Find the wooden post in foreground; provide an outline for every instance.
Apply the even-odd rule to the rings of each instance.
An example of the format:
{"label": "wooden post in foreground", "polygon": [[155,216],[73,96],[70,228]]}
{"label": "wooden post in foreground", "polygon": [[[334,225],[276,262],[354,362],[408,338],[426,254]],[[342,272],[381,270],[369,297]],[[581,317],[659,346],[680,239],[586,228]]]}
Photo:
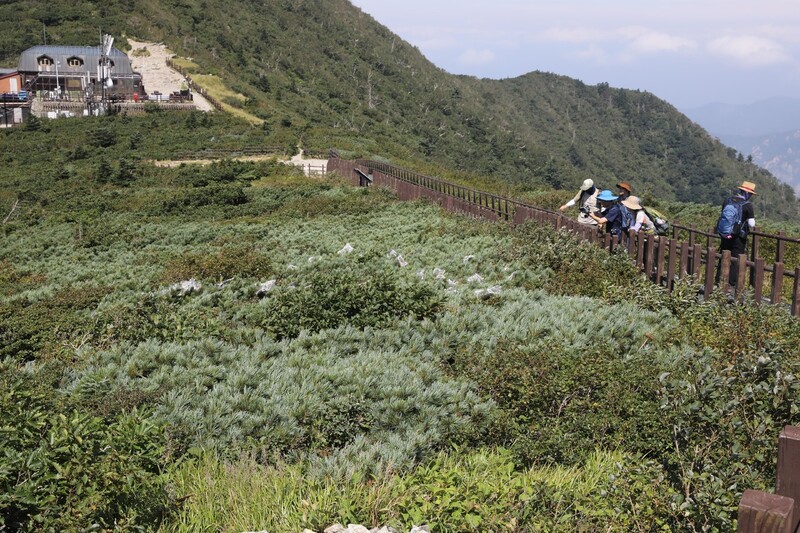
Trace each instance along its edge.
{"label": "wooden post in foreground", "polygon": [[777,468],[776,495],[756,490],[745,490],[738,509],[738,533],[796,533],[800,524],[800,426],[787,426],[780,432]]}
{"label": "wooden post in foreground", "polygon": [[791,531],[795,531],[800,521],[800,426],[787,426],[780,432],[777,468],[776,494],[794,500],[794,515]]}
{"label": "wooden post in foreground", "polygon": [[738,524],[737,533],[794,533],[794,529],[791,528],[794,500],[790,498],[755,490],[745,490],[738,509]]}

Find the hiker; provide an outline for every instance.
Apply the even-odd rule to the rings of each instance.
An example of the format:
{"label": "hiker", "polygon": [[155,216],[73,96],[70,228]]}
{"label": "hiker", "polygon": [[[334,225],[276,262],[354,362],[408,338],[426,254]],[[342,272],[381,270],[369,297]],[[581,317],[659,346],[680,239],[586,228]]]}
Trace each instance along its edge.
{"label": "hiker", "polygon": [[559,208],[560,211],[564,211],[574,205],[578,204],[579,208],[578,223],[595,225],[598,223],[589,215],[597,210],[597,201],[598,189],[596,188],[592,179],[585,179],[580,189],[573,199],[570,200]]}
{"label": "hiker", "polygon": [[620,203],[631,211],[633,218],[633,222],[630,229],[636,232],[643,231],[649,233],[655,233],[655,226],[653,221],[649,218],[644,209],[638,196],[630,196],[620,201]]}
{"label": "hiker", "polygon": [[627,182],[624,181],[617,184],[618,191],[617,195],[619,198],[620,203],[627,198],[632,194],[632,189],[631,185]]}
{"label": "hiker", "polygon": [[598,194],[597,199],[601,206],[601,217],[594,213],[589,213],[593,220],[599,225],[604,225],[606,233],[619,236],[620,240],[624,239],[623,220],[623,214],[618,201],[618,196],[614,195],[611,191],[606,189],[602,191]]}
{"label": "hiker", "polygon": [[[736,194],[723,202],[722,209],[717,225],[717,231],[720,237],[720,252],[729,250],[732,258],[737,258],[741,254],[745,253],[747,242],[747,234],[755,227],[754,208],[750,200],[755,193],[755,184],[744,180]],[[739,266],[738,261],[731,261],[728,281],[730,285],[736,285],[738,280]],[[721,256],[720,258],[715,279],[716,284],[719,284],[721,276]]]}

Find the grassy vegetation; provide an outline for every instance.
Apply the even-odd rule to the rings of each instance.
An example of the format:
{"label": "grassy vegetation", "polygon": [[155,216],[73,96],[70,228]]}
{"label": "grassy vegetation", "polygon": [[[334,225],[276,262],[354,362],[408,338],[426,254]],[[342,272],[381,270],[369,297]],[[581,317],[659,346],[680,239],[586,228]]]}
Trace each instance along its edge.
{"label": "grassy vegetation", "polygon": [[197,84],[207,91],[210,96],[219,102],[222,106],[224,111],[253,125],[261,125],[265,120],[255,116],[241,109],[246,101],[247,97],[230,89],[230,86],[216,75],[210,75],[196,74],[192,78]]}
{"label": "grassy vegetation", "polygon": [[336,521],[405,527],[427,521],[438,531],[733,530],[740,493],[747,488],[772,488],[779,429],[800,422],[799,323],[779,308],[729,305],[724,298],[696,301],[696,288],[684,283],[671,295],[636,275],[625,256],[607,254],[566,234],[532,224],[514,228],[453,216],[426,202],[401,203],[383,189],[355,189],[333,177],[312,179],[273,160],[162,168],[146,162],[194,146],[220,146],[263,139],[264,131],[222,115],[152,113],[146,116],[54,121],[0,134],[0,199],[6,214],[18,198],[21,205],[0,229],[0,424],[4,453],[0,455],[0,523],[13,530],[67,530],[92,527],[177,530],[319,530]]}

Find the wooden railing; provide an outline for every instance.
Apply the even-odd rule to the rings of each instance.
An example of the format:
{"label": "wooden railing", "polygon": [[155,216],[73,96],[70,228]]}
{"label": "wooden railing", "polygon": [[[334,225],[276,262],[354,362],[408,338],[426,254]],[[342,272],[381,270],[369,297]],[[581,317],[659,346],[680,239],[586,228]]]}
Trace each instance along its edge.
{"label": "wooden railing", "polygon": [[[581,223],[560,213],[424,175],[386,163],[368,160],[349,161],[330,157],[327,166],[328,172],[336,172],[351,179],[355,185],[367,183],[392,188],[402,200],[429,198],[448,210],[490,220],[502,220],[516,225],[531,220],[552,225],[556,229],[565,228],[611,251],[621,249],[631,257],[638,269],[654,282],[672,292],[676,281],[689,277],[702,286],[702,292],[705,297],[710,296],[716,284],[716,276],[719,269],[719,284],[740,302],[749,299],[757,304],[764,303],[783,304],[785,291],[788,295],[790,312],[795,316],[800,315],[800,266],[788,270],[783,263],[786,243],[800,243],[800,239],[754,232],[752,259],[743,254],[733,258],[728,250],[721,253],[712,244],[714,235],[678,225],[673,227],[672,237],[633,232],[621,241],[616,237],[599,233],[596,226]],[[769,265],[758,255],[763,239],[775,239],[776,261]],[[739,266],[737,278],[729,280],[732,265]],[[681,230],[689,233],[686,241],[675,238]]]}
{"label": "wooden railing", "polygon": [[775,494],[754,490],[746,490],[741,498],[738,513],[738,533],[796,533],[800,524],[800,427],[786,426],[780,434],[778,446],[778,457]]}

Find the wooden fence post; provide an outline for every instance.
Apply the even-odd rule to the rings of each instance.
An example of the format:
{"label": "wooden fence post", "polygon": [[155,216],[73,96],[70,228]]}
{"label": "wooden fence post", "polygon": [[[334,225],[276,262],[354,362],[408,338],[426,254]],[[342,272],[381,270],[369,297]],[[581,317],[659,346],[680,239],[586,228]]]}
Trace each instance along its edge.
{"label": "wooden fence post", "polygon": [[707,252],[705,273],[704,294],[704,298],[709,298],[713,290],[715,282],[715,274],[717,259],[717,253],[715,247],[708,247]]}
{"label": "wooden fence post", "polygon": [[755,490],[745,490],[738,509],[738,533],[795,533],[791,528],[794,499]]}
{"label": "wooden fence post", "polygon": [[755,258],[755,264],[753,280],[754,294],[754,300],[757,306],[762,303],[764,278],[765,272],[765,262],[763,258]]}
{"label": "wooden fence post", "polygon": [[730,270],[731,262],[731,252],[728,250],[724,250],[722,253],[722,257],[720,267],[720,284],[724,291],[728,293],[728,286]]}
{"label": "wooden fence post", "polygon": [[691,274],[695,279],[696,283],[700,281],[700,275],[702,264],[702,247],[698,244],[694,244],[693,248],[691,266]]}
{"label": "wooden fence post", "polygon": [[781,432],[779,438],[776,490],[777,494],[794,500],[794,513],[790,531],[794,532],[800,523],[800,426],[787,426]]}
{"label": "wooden fence post", "polygon": [[736,294],[737,301],[738,300],[744,301],[744,294],[745,282],[747,278],[747,254],[739,254],[736,259],[738,268],[737,273],[737,279],[735,280]]}
{"label": "wooden fence post", "polygon": [[794,316],[800,316],[800,267],[796,267],[795,272],[793,290],[792,305],[791,314]]}
{"label": "wooden fence post", "polygon": [[[656,268],[656,276],[655,280],[657,285],[661,285],[662,281],[664,278],[664,265],[668,243],[666,239],[662,237],[658,241],[657,263]],[[670,238],[668,242],[673,242]]]}
{"label": "wooden fence post", "polygon": [[771,304],[779,304],[782,299],[782,291],[784,272],[784,266],[782,262],[776,262],[773,266],[773,278],[771,298]]}

